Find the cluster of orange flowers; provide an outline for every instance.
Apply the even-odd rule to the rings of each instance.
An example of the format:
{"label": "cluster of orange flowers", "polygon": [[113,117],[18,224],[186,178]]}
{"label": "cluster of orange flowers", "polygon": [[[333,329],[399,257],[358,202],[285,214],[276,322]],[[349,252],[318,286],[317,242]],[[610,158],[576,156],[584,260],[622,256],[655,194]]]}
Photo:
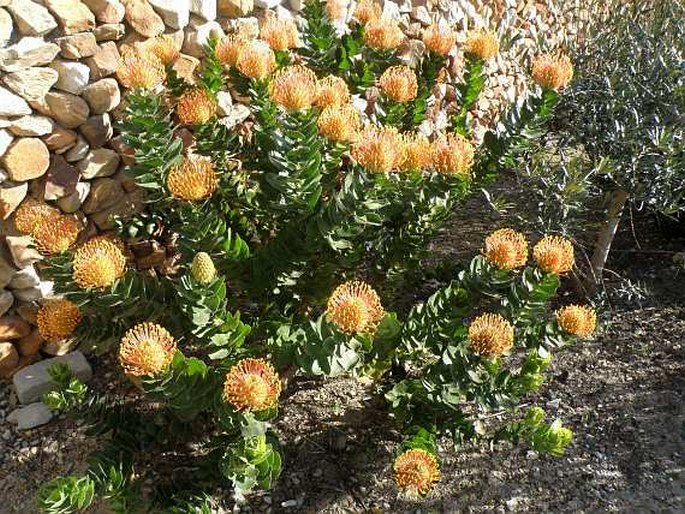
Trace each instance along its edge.
{"label": "cluster of orange flowers", "polygon": [[[495,231],[486,238],[482,253],[488,261],[501,269],[510,270],[525,266],[528,258],[528,244],[524,235],[509,228],[504,228]],[[561,274],[569,272],[575,264],[573,244],[568,239],[557,236],[545,236],[533,247],[533,256],[539,268],[547,273]]]}
{"label": "cluster of orange flowers", "polygon": [[36,319],[40,335],[48,342],[52,342],[64,340],[72,334],[79,324],[82,318],[81,312],[78,306],[69,300],[64,299],[48,300],[39,310]]}
{"label": "cluster of orange flowers", "polygon": [[110,286],[117,280],[123,276],[126,270],[126,257],[123,242],[112,236],[94,236],[76,249],[72,261],[72,278],[78,286],[85,289],[103,289]]}
{"label": "cluster of orange flowers", "polygon": [[216,189],[218,181],[214,166],[210,158],[193,154],[191,154],[182,158],[179,164],[172,167],[169,172],[167,178],[167,188],[173,197],[181,200],[190,201],[197,201],[210,197]]}
{"label": "cluster of orange flowers", "polygon": [[336,288],[329,298],[326,311],[329,318],[342,332],[350,334],[373,333],[385,314],[378,295],[374,289],[365,282],[357,281],[344,283]]}
{"label": "cluster of orange flowers", "polygon": [[32,198],[28,198],[19,207],[15,213],[14,219],[16,228],[21,232],[32,236],[36,245],[41,253],[49,255],[64,253],[75,243],[82,229],[82,225],[75,217],[63,214],[57,209]]}

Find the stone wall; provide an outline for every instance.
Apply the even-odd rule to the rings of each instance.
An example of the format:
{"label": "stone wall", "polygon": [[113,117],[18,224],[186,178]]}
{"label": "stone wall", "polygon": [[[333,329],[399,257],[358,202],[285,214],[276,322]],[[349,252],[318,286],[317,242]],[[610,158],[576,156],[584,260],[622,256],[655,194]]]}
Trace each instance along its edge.
{"label": "stone wall", "polygon": [[[37,271],[42,255],[33,247],[31,238],[16,231],[12,217],[18,206],[29,198],[45,202],[80,220],[85,228],[81,237],[112,228],[111,215],[127,216],[144,205],[144,194],[122,172],[127,157],[114,130],[123,93],[115,77],[121,49],[162,33],[171,34],[182,52],[175,67],[190,74],[202,56],[202,48],[208,37],[241,30],[257,36],[259,20],[269,8],[279,16],[297,16],[301,0],[231,0],[0,0],[0,376],[9,377],[18,369],[46,355],[59,355],[69,350],[70,343],[45,343],[36,329],[36,315],[40,302],[51,295],[51,282],[42,281]],[[501,102],[511,101],[526,90],[528,58],[542,46],[559,47],[575,34],[575,5],[568,1],[407,0],[399,3],[386,1],[385,13],[402,19],[408,34],[420,34],[421,28],[442,15],[464,37],[468,29],[481,26],[496,28],[504,41],[505,51],[489,65],[488,89],[479,105],[481,122],[490,125]],[[228,100],[223,115],[244,118],[249,110]],[[420,41],[412,41],[404,50],[410,60]],[[354,8],[343,0],[348,14]]]}

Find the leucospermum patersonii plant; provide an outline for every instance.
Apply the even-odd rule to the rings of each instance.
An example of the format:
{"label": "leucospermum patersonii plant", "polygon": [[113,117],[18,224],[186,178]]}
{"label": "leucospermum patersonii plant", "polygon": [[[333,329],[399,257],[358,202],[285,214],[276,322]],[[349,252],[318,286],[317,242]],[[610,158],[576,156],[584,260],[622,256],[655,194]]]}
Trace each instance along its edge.
{"label": "leucospermum patersonii plant", "polygon": [[[85,506],[98,494],[120,511],[132,511],[157,454],[197,460],[198,475],[179,481],[168,475],[143,495],[161,508],[173,509],[221,483],[229,484],[238,498],[255,487],[269,487],[282,465],[269,422],[276,414],[282,386],[278,372],[333,376],[352,371],[379,378],[396,362],[417,362],[438,389],[456,387],[455,396],[436,396],[414,380],[401,381],[388,395],[399,420],[437,416],[410,440],[393,470],[401,486],[423,495],[440,476],[434,436],[452,427],[442,417],[465,401],[495,408],[521,395],[524,387],[512,379],[501,394],[490,391],[501,383],[499,365],[508,353],[530,344],[525,379],[534,383],[548,359],[539,323],[526,326],[530,287],[544,296],[557,287],[553,278],[566,261],[545,246],[545,267],[527,269],[519,280],[515,271],[526,262],[527,251],[522,236],[505,231],[494,233],[484,251],[493,261],[480,258],[456,285],[436,294],[466,301],[459,321],[471,316],[471,330],[452,317],[457,300],[446,311],[419,306],[402,322],[390,309],[394,298],[382,298],[393,279],[421,263],[429,241],[470,189],[491,179],[512,148],[520,148],[529,128],[552,109],[556,93],[547,86],[515,112],[503,132],[489,132],[479,148],[473,138],[471,110],[485,85],[485,63],[500,51],[495,33],[475,31],[461,49],[451,28],[439,24],[425,28],[421,37],[428,51],[415,62],[403,62],[401,48],[409,39],[397,21],[383,16],[379,4],[361,2],[340,38],[330,17],[337,5],[313,0],[304,5],[304,27],[267,15],[261,22],[259,39],[238,32],[208,43],[206,57],[195,73],[180,75],[174,65],[179,55],[170,37],[161,36],[123,50],[117,77],[127,90],[121,133],[132,163],[125,171],[147,195],[144,212],[114,220],[116,231],[75,241],[66,222],[61,240],[38,239],[53,212],[42,205],[28,205],[18,221],[51,254],[44,267],[69,305],[45,306],[45,335],[86,341],[100,351],[116,348],[121,370],[138,393],[136,403],[97,394],[59,368],[53,371],[59,388],[45,399],[53,407],[87,417],[96,433],[109,435],[85,475],[55,480],[40,493],[40,505],[55,513]],[[511,299],[497,312],[474,312],[477,288],[500,288],[512,286]],[[423,130],[440,109],[451,114],[448,131]],[[463,79],[452,75],[449,61],[460,52],[466,65]],[[515,434],[550,445],[541,432],[527,425]],[[469,434],[469,412],[464,411],[463,432]],[[446,325],[458,330],[432,334]],[[559,311],[558,322],[574,317]]]}

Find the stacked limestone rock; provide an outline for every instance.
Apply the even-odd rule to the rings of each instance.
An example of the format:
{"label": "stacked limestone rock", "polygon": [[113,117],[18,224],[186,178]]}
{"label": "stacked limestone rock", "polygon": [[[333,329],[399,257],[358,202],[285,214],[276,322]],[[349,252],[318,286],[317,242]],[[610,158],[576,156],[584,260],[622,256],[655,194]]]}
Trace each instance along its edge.
{"label": "stacked limestone rock", "polygon": [[[115,76],[122,49],[163,33],[170,34],[182,52],[175,66],[180,76],[191,76],[209,37],[235,31],[257,36],[259,20],[269,8],[279,16],[296,16],[302,5],[296,0],[244,0],[0,0],[0,221],[0,376],[9,377],[18,369],[40,358],[39,354],[58,355],[70,350],[69,342],[45,344],[34,325],[39,303],[51,294],[51,284],[40,279],[35,267],[42,257],[32,246],[31,238],[16,231],[12,215],[27,196],[43,201],[83,221],[82,238],[112,228],[112,215],[128,216],[144,205],[143,192],[121,172],[127,160],[114,128],[123,94]],[[489,121],[502,100],[510,101],[526,88],[526,55],[538,50],[538,36],[543,36],[552,47],[562,44],[574,15],[569,2],[550,0],[543,2],[507,0],[407,0],[397,3],[385,2],[385,14],[400,18],[408,34],[415,34],[438,17],[443,17],[464,37],[468,29],[483,26],[495,27],[504,39],[520,38],[501,56],[489,66],[489,86],[480,105],[482,119]],[[239,122],[250,113],[243,105],[234,105],[228,92],[220,97],[220,114]],[[407,48],[407,58],[420,51],[419,40]],[[342,12],[349,14],[354,6],[343,0]],[[557,4],[568,6],[563,10],[553,7]]]}

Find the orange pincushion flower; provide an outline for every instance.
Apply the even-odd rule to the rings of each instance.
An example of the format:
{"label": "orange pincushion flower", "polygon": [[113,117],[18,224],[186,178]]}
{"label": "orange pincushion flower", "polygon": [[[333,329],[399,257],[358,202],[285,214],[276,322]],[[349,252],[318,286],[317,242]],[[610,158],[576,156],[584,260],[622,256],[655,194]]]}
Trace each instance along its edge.
{"label": "orange pincushion flower", "polygon": [[371,21],[365,26],[364,33],[364,42],[371,47],[382,50],[392,50],[397,48],[403,41],[405,37],[397,22],[390,19],[381,18],[377,20]]}
{"label": "orange pincushion flower", "polygon": [[145,49],[131,47],[127,47],[122,50],[121,58],[116,73],[119,82],[128,88],[135,89],[153,89],[163,83],[166,77],[164,65],[158,57]]}
{"label": "orange pincushion flower", "polygon": [[574,251],[572,243],[567,239],[556,236],[545,236],[533,247],[533,255],[538,266],[544,271],[557,274],[561,274],[569,271],[573,268],[574,262]]}
{"label": "orange pincushion flower", "polygon": [[260,29],[260,36],[262,40],[266,41],[273,50],[278,51],[283,51],[298,47],[300,43],[297,26],[292,19],[280,19],[276,16],[271,16],[264,21]]}
{"label": "orange pincushion flower", "polygon": [[437,459],[433,454],[421,449],[411,449],[406,451],[397,457],[393,465],[394,476],[397,484],[401,489],[413,495],[425,495],[433,488],[434,484],[440,480],[440,469]]}
{"label": "orange pincushion flower", "polygon": [[342,78],[333,75],[329,75],[318,81],[316,105],[322,109],[332,105],[343,105],[349,102],[350,96],[348,86]]}
{"label": "orange pincushion flower", "polygon": [[448,55],[451,50],[455,45],[456,37],[453,31],[447,27],[442,27],[437,24],[432,24],[423,31],[422,40],[428,50],[436,54],[444,56]]}
{"label": "orange pincushion flower", "polygon": [[337,20],[341,18],[345,15],[347,7],[347,0],[326,0],[326,12],[328,16],[331,20]]}
{"label": "orange pincushion flower", "polygon": [[405,65],[399,65],[390,67],[384,71],[379,80],[379,85],[382,91],[391,99],[397,102],[407,102],[415,99],[417,95],[418,89],[416,74],[412,69]]}
{"label": "orange pincushion flower", "polygon": [[288,111],[293,111],[306,109],[312,106],[316,100],[317,94],[317,78],[313,71],[306,67],[301,65],[291,65],[280,69],[273,78],[269,90],[269,94],[273,100]]}
{"label": "orange pincushion flower", "polygon": [[177,103],[176,110],[180,122],[185,125],[193,125],[206,123],[216,115],[217,109],[217,104],[216,100],[209,91],[201,88],[198,88],[189,90],[182,94]]}
{"label": "orange pincushion flower", "polygon": [[330,320],[343,332],[348,334],[373,332],[384,316],[384,311],[377,293],[374,289],[365,282],[357,281],[350,281],[342,284],[335,289],[328,300],[326,312]]}
{"label": "orange pincushion flower", "polygon": [[227,374],[224,384],[224,399],[237,410],[260,411],[271,408],[276,405],[281,392],[281,384],[279,376],[268,362],[262,359],[246,358],[233,365]]}
{"label": "orange pincushion flower", "polygon": [[378,20],[382,14],[382,7],[376,0],[360,0],[357,4],[353,15],[356,20],[363,25],[365,25],[370,22]]}
{"label": "orange pincushion flower", "polygon": [[81,229],[81,224],[73,217],[64,215],[60,215],[48,219],[38,224],[33,234],[36,243],[41,253],[48,254],[59,254],[68,250],[76,241]]}
{"label": "orange pincushion flower", "polygon": [[166,34],[162,34],[148,40],[143,44],[145,49],[154,55],[165,65],[170,65],[179,57],[180,53],[172,36]]}
{"label": "orange pincushion flower", "polygon": [[486,60],[496,56],[499,51],[499,41],[495,33],[490,31],[480,30],[468,36],[464,49],[465,53],[478,59]]}
{"label": "orange pincushion flower", "polygon": [[433,169],[442,174],[469,176],[471,167],[473,163],[475,155],[475,150],[473,146],[467,139],[460,135],[450,134],[433,142],[431,154],[431,160]]}
{"label": "orange pincushion flower", "polygon": [[14,220],[17,230],[25,234],[31,234],[35,231],[37,227],[45,223],[49,220],[60,216],[60,212],[57,208],[52,207],[45,203],[29,197],[19,206],[14,215]]}
{"label": "orange pincushion flower", "polygon": [[216,55],[218,60],[225,65],[235,66],[238,60],[240,53],[245,47],[249,45],[249,41],[243,36],[235,34],[230,34],[232,35],[225,36],[219,41],[216,47]]}
{"label": "orange pincushion flower", "polygon": [[164,328],[156,323],[145,322],[137,325],[125,333],[121,340],[119,351],[119,361],[126,374],[137,377],[156,375],[166,370],[173,359],[177,348],[175,338]]}
{"label": "orange pincushion flower", "polygon": [[513,327],[505,318],[498,314],[486,313],[474,319],[468,329],[468,337],[471,349],[477,354],[487,358],[492,358],[500,356],[507,352],[513,346],[514,334]]}
{"label": "orange pincushion flower", "polygon": [[559,90],[567,86],[571,81],[573,77],[573,66],[568,56],[564,55],[547,53],[539,56],[533,61],[531,74],[534,81],[542,87],[548,89],[555,90]]}
{"label": "orange pincushion flower", "polygon": [[528,245],[524,235],[509,228],[504,228],[495,231],[486,238],[483,253],[488,261],[501,269],[512,270],[525,265],[528,257]]}
{"label": "orange pincushion flower", "polygon": [[590,306],[569,305],[556,312],[556,316],[559,326],[566,332],[581,337],[589,337],[594,331],[596,327],[596,313]]}
{"label": "orange pincushion flower", "polygon": [[78,306],[69,300],[63,299],[47,301],[39,310],[36,317],[39,333],[47,342],[55,342],[63,340],[69,337],[74,331],[79,324],[82,318],[81,312]]}
{"label": "orange pincushion flower", "polygon": [[350,104],[345,105],[332,105],[324,109],[318,117],[317,124],[320,133],[327,138],[333,141],[342,142],[348,142],[354,140],[361,126],[361,122],[358,111]]}
{"label": "orange pincushion flower", "polygon": [[236,68],[244,75],[249,78],[263,80],[274,71],[277,65],[274,51],[265,42],[256,40],[245,45],[239,50],[236,64]]}
{"label": "orange pincushion flower", "polygon": [[181,162],[170,169],[167,179],[167,187],[172,196],[175,198],[188,201],[195,201],[207,198],[213,194],[217,186],[217,178],[212,161],[209,157],[201,156],[193,154],[183,158]]}
{"label": "orange pincushion flower", "polygon": [[122,242],[114,237],[106,236],[95,236],[88,240],[75,251],[72,263],[72,277],[79,287],[84,288],[102,289],[110,286],[125,273],[126,263]]}
{"label": "orange pincushion flower", "polygon": [[371,126],[359,133],[355,143],[351,149],[351,154],[355,161],[369,171],[379,173],[386,173],[398,169],[404,161],[404,145],[401,136],[394,127],[380,127]]}
{"label": "orange pincushion flower", "polygon": [[404,159],[400,167],[403,170],[409,171],[425,169],[430,164],[431,156],[431,145],[427,137],[419,133],[414,134],[404,134]]}

